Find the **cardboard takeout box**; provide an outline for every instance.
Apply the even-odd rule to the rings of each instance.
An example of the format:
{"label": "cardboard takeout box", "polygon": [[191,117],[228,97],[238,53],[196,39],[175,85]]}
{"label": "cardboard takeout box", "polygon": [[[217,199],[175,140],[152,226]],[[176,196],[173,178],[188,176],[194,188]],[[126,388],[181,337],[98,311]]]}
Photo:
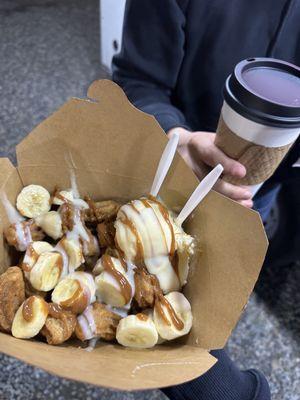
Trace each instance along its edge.
{"label": "cardboard takeout box", "polygon": [[[18,340],[6,334],[0,333],[0,351],[60,376],[102,386],[126,390],[155,388],[182,383],[205,373],[217,360],[207,352],[212,349],[223,348],[238,320],[253,289],[266,253],[267,241],[259,215],[212,191],[198,207],[185,225],[185,230],[197,238],[198,248],[191,267],[187,286],[184,291],[192,306],[194,321],[191,333],[182,340],[146,350],[130,350],[115,344],[99,343],[96,349],[89,353],[72,343],[55,347],[33,340]],[[139,111],[130,104],[123,92],[117,85],[107,80],[94,82],[89,89],[87,100],[72,98],[57,111],[38,126],[17,146],[18,168],[14,167],[7,159],[0,159],[0,186],[6,193],[11,202],[15,203],[16,197],[23,186],[33,183],[42,185],[50,191],[57,185],[62,188],[70,188],[70,163],[75,172],[81,196],[88,194],[95,199],[133,199],[149,192],[158,162],[167,141],[166,136],[154,118]],[[160,194],[169,207],[181,207],[199,182],[178,154],[175,159]],[[2,238],[3,227],[9,224],[4,210],[0,204],[1,220],[0,263],[2,271],[13,263],[10,252]]]}

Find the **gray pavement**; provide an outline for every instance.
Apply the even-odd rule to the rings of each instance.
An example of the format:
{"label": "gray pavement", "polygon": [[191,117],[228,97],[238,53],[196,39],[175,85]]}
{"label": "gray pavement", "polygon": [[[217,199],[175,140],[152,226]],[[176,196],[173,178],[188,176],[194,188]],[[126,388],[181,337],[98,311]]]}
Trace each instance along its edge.
{"label": "gray pavement", "polygon": [[[99,64],[98,9],[98,0],[67,0],[61,1],[43,0],[1,0],[0,8],[0,156],[7,156],[15,160],[14,147],[31,129],[61,105],[71,96],[84,96],[90,83],[95,79],[104,76]],[[293,262],[281,261],[276,256],[276,261],[264,270],[256,291],[231,338],[228,345],[228,352],[242,368],[254,367],[263,371],[269,379],[274,400],[300,400],[300,293],[299,289],[300,275],[300,266]],[[157,391],[134,393],[114,392],[54,377],[45,372],[4,355],[0,355],[0,400],[14,400],[53,399],[57,400],[82,399],[162,399],[165,397]],[[292,249],[287,248],[286,253],[291,254]],[[280,241],[275,247],[280,247]]]}

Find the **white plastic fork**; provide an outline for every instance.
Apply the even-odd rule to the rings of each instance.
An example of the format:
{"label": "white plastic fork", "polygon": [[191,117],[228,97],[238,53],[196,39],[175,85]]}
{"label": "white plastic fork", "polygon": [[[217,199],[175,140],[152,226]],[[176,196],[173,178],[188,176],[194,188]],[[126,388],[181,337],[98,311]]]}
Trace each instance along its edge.
{"label": "white plastic fork", "polygon": [[176,222],[180,227],[182,224],[194,210],[205,197],[213,187],[219,178],[223,171],[223,166],[220,164],[218,164],[199,184],[188,200],[176,219]]}
{"label": "white plastic fork", "polygon": [[179,136],[178,133],[174,133],[174,134],[169,140],[164,150],[159,163],[153,182],[151,189],[150,194],[155,197],[157,196],[166,176],[168,172],[172,162],[175,155],[179,140]]}

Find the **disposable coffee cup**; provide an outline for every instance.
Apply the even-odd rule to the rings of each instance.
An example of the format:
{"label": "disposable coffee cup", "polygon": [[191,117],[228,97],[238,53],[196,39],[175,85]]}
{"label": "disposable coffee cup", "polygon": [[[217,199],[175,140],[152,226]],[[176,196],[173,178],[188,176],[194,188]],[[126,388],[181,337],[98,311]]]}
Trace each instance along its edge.
{"label": "disposable coffee cup", "polygon": [[242,163],[248,169],[245,177],[240,179],[224,176],[225,180],[234,184],[249,185],[251,190],[254,195],[262,185],[274,172],[299,135],[300,131],[300,68],[284,61],[268,58],[254,58],[245,60],[237,64],[233,72],[227,79],[223,90],[224,100],[218,125],[215,144],[230,157]]}

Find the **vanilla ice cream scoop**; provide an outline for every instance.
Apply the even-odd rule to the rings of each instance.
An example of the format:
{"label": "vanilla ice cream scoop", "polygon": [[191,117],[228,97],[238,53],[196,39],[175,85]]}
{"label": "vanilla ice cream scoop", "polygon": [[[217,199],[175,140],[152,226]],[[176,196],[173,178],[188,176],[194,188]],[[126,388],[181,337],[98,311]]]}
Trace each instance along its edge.
{"label": "vanilla ice cream scoop", "polygon": [[189,258],[193,250],[193,238],[185,233],[182,228],[176,225],[173,217],[166,207],[155,198],[151,197],[132,201],[120,208],[115,224],[116,232],[116,241],[117,245],[124,255],[125,259],[133,263],[138,266],[145,266],[150,273],[156,276],[164,293],[179,290],[185,284],[188,271]]}

